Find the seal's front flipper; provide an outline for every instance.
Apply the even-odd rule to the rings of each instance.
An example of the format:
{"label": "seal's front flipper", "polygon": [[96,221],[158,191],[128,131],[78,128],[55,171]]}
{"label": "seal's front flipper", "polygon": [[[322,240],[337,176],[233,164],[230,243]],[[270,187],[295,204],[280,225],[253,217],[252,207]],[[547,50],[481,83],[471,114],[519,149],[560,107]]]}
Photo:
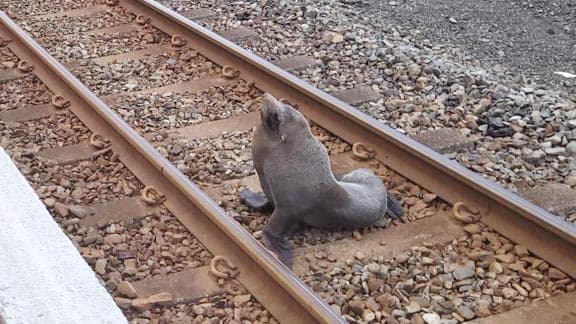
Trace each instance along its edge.
{"label": "seal's front flipper", "polygon": [[404,212],[403,208],[397,199],[392,196],[390,192],[388,192],[387,195],[387,206],[386,215],[391,218],[393,219],[397,219],[401,217]]}
{"label": "seal's front flipper", "polygon": [[292,267],[293,257],[292,246],[287,236],[294,227],[295,222],[291,216],[283,213],[278,209],[275,210],[271,216],[269,221],[264,228],[262,232],[262,236],[265,246],[273,252],[286,266],[290,268]]}
{"label": "seal's front flipper", "polygon": [[246,189],[242,191],[239,194],[241,202],[250,208],[260,212],[270,211],[273,209],[272,205],[264,195],[264,194],[251,191],[251,190]]}
{"label": "seal's front flipper", "polygon": [[287,237],[279,237],[275,236],[269,232],[263,230],[263,237],[264,245],[283,263],[289,268],[291,269],[293,265],[293,255],[292,246],[290,242]]}

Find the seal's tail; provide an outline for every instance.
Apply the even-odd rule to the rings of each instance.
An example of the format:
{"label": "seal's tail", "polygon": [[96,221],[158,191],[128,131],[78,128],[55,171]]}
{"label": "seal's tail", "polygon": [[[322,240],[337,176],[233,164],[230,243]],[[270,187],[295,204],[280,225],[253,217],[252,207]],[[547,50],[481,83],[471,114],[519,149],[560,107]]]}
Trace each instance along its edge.
{"label": "seal's tail", "polygon": [[390,192],[388,192],[387,197],[387,206],[386,215],[393,219],[397,219],[401,217],[404,212],[403,208],[398,200],[392,196]]}

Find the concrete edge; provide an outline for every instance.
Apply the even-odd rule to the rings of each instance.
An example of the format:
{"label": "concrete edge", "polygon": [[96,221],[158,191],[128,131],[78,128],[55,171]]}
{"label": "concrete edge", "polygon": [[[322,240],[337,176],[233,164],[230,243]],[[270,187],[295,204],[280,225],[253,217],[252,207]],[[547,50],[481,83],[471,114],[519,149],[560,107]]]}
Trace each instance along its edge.
{"label": "concrete edge", "polygon": [[0,252],[0,318],[0,324],[3,320],[7,324],[22,323],[127,323],[126,319],[111,297],[96,277],[94,273],[59,226],[54,220],[32,188],[4,150],[0,148]]}

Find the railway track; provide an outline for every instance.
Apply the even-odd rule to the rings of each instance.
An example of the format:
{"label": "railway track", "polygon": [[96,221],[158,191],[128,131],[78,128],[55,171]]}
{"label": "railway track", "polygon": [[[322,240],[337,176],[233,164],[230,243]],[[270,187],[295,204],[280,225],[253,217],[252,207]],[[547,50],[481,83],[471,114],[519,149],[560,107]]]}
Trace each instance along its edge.
{"label": "railway track", "polygon": [[[1,119],[2,144],[73,242],[126,314],[133,322],[175,321],[327,322],[350,321],[429,322],[474,320],[515,323],[523,318],[572,321],[576,271],[575,232],[549,213],[483,179],[424,146],[376,122],[341,101],[327,95],[217,35],[151,1],[111,1],[89,5],[73,1],[45,6],[28,5],[29,17],[9,9],[29,35],[2,13]],[[258,189],[249,152],[251,129],[258,121],[259,97],[265,90],[296,105],[313,122],[313,131],[328,148],[336,173],[367,166],[383,177],[408,210],[404,219],[360,232],[328,233],[312,230],[297,234],[294,273],[279,264],[256,240],[267,216],[249,211],[240,204],[237,193],[244,187]],[[352,144],[360,142],[377,153],[374,159],[359,160],[352,151]],[[83,51],[70,51],[78,42],[84,46]],[[454,209],[463,221],[454,220]]]}

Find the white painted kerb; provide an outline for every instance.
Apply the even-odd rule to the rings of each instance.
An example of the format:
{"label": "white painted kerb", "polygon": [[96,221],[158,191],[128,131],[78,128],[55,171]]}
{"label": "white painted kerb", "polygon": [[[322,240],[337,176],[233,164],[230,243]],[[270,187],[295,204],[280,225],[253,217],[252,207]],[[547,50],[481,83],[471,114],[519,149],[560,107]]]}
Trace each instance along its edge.
{"label": "white painted kerb", "polygon": [[0,315],[8,324],[17,323],[99,323],[128,323],[108,292],[100,284],[94,273],[48,212],[33,190],[4,151],[0,147]]}

